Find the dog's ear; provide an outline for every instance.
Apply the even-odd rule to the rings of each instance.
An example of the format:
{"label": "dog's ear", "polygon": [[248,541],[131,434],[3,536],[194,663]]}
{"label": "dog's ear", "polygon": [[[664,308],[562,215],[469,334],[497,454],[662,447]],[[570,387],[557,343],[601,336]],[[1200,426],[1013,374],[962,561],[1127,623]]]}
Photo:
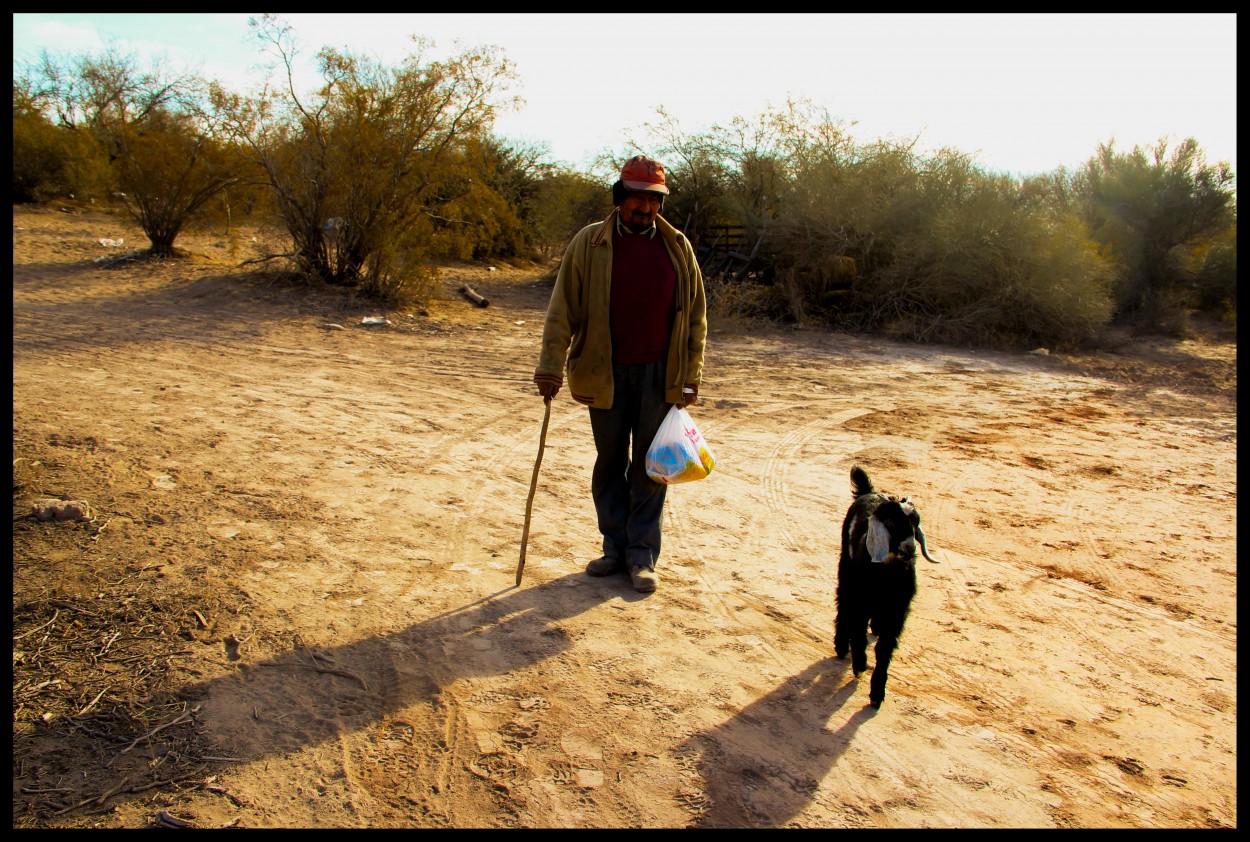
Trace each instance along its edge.
{"label": "dog's ear", "polygon": [[875,514],[870,516],[866,538],[866,544],[872,562],[879,563],[886,561],[890,551],[890,536],[887,527]]}

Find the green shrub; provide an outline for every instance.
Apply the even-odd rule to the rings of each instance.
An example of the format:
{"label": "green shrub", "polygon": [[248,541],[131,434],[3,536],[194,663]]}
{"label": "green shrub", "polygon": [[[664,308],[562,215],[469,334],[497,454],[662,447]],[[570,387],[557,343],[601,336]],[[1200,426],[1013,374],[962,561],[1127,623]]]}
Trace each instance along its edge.
{"label": "green shrub", "polygon": [[1212,313],[1225,320],[1235,320],[1237,305],[1237,263],[1236,232],[1235,226],[1213,243],[1207,244],[1196,254],[1196,269],[1194,281],[1195,298],[1194,304],[1197,308]]}
{"label": "green shrub", "polygon": [[1191,302],[1185,291],[1193,289],[1194,277],[1192,253],[1236,223],[1235,176],[1227,162],[1209,163],[1195,138],[1187,138],[1170,151],[1166,140],[1125,153],[1117,152],[1113,143],[1102,144],[1075,181],[1083,198],[1086,221],[1096,238],[1112,247],[1124,267],[1115,289],[1117,317],[1146,328],[1155,323],[1168,332],[1175,332],[1175,323]]}

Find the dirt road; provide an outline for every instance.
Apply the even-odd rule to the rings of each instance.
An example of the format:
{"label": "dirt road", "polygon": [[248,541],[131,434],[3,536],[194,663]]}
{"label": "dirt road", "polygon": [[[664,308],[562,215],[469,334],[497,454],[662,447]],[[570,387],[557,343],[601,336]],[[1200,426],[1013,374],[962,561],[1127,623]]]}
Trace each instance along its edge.
{"label": "dirt road", "polygon": [[[530,381],[550,282],[540,269],[457,267],[444,271],[445,296],[423,316],[384,313],[237,274],[251,237],[184,236],[195,260],[105,267],[102,238],[146,242],[127,221],[101,213],[14,208],[14,827],[145,827],[186,821],[197,827],[1236,827],[1236,346],[1227,340],[1126,342],[1120,353],[1086,356],[995,353],[897,344],[808,329],[774,330],[715,320],[696,419],[718,458],[711,477],[669,489],[658,592],[635,594],[625,577],[590,579],[581,571],[599,546],[588,489],[593,454],[586,411],[563,393],[554,401],[522,587],[512,586],[543,406]],[[832,648],[836,560],[855,462],[885,488],[916,500],[938,565],[921,564],[919,593],[879,712]],[[44,523],[30,517],[35,499],[85,500],[95,520]],[[479,309],[454,292],[467,282],[492,302]]]}

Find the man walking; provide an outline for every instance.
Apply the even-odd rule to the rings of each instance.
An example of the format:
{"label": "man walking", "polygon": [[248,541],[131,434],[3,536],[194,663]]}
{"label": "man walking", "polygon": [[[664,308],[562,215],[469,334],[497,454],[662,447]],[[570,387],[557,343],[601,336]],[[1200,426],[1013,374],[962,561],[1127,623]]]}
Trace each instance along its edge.
{"label": "man walking", "polygon": [[663,165],[640,154],[627,161],[612,189],[614,209],[606,219],[583,228],[570,242],[562,261],[546,316],[539,362],[533,378],[543,398],[556,396],[567,365],[569,392],[576,401],[587,405],[597,454],[590,487],[602,538],[602,556],[587,564],[587,573],[596,577],[627,571],[638,592],[654,591],[659,581],[655,570],[661,547],[661,518],[667,486],[646,476],[644,455],[671,405],[686,406],[696,403],[702,375],[707,328],[705,291],[701,272],[689,240],[660,215],[668,189]]}

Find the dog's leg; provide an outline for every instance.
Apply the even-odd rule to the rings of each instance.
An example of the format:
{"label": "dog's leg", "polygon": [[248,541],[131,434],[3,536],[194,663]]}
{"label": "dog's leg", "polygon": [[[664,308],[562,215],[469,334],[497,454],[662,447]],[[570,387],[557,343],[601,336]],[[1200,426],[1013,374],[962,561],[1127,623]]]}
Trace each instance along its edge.
{"label": "dog's leg", "polygon": [[856,622],[851,633],[850,645],[852,662],[852,669],[857,680],[867,668],[866,650],[867,646],[867,618]]}
{"label": "dog's leg", "polygon": [[874,651],[875,659],[870,685],[870,702],[875,708],[879,708],[884,699],[889,667],[897,647],[907,616],[906,606],[900,611],[897,607],[883,610],[879,616],[875,616],[872,623],[872,631],[878,636]]}
{"label": "dog's leg", "polygon": [[843,598],[843,584],[839,581],[836,600],[837,609],[834,623],[835,633],[834,638],[835,654],[840,659],[845,658],[848,652],[853,624],[850,615],[853,609],[848,607],[844,608],[849,602]]}
{"label": "dog's leg", "polygon": [[875,646],[875,661],[870,683],[870,694],[869,699],[874,708],[880,708],[885,696],[885,688],[888,677],[888,669],[898,642],[897,636],[889,635],[880,635]]}
{"label": "dog's leg", "polygon": [[857,679],[866,669],[867,628],[869,621],[869,608],[865,603],[866,583],[862,566],[844,558],[839,570],[839,579],[837,589],[837,613],[835,617],[835,652],[839,658],[844,658],[848,652],[851,656],[853,673]]}

